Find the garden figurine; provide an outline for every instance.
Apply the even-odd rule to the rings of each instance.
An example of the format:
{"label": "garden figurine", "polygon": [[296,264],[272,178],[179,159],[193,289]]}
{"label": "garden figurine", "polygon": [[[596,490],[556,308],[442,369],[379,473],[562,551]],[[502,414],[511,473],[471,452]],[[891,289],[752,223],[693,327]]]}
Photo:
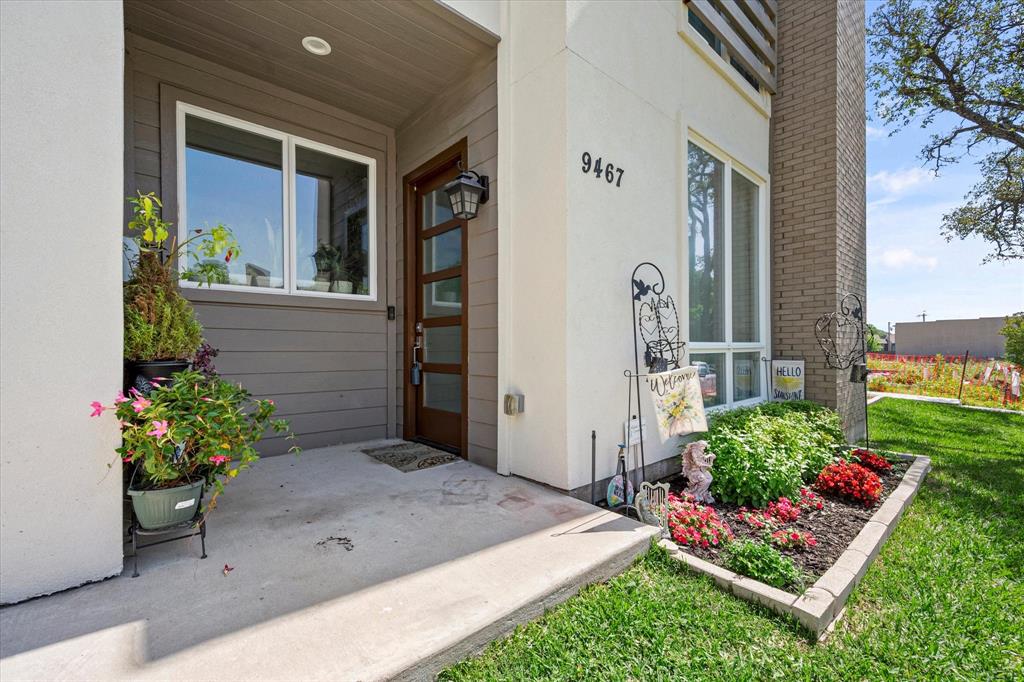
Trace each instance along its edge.
{"label": "garden figurine", "polygon": [[684,492],[692,496],[698,502],[710,504],[714,504],[714,499],[709,490],[713,478],[710,472],[716,455],[707,451],[708,442],[704,440],[699,440],[688,444],[684,449],[683,456],[682,472],[688,480],[689,484]]}

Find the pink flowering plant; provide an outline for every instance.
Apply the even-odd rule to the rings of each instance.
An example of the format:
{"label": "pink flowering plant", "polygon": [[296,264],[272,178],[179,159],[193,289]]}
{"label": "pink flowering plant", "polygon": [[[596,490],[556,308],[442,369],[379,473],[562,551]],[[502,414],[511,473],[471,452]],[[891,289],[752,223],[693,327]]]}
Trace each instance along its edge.
{"label": "pink flowering plant", "polygon": [[668,525],[673,539],[680,545],[701,547],[705,549],[724,545],[733,539],[733,533],[728,524],[718,516],[713,507],[697,504],[692,496],[679,497],[670,493],[668,497]]}
{"label": "pink flowering plant", "polygon": [[[173,375],[173,381],[157,380],[148,396],[133,389],[128,395],[119,392],[110,406],[94,400],[91,416],[99,417],[109,410],[115,413],[122,429],[122,445],[117,451],[125,463],[136,466],[133,488],[146,490],[176,487],[202,479],[214,492],[206,507],[211,508],[227,481],[234,478],[259,458],[255,446],[268,431],[293,438],[286,420],[273,418],[276,407],[272,400],[258,400],[239,385],[194,371],[183,371]],[[299,452],[295,445],[290,451]]]}
{"label": "pink flowering plant", "polygon": [[817,543],[816,539],[810,531],[801,531],[790,528],[777,530],[771,533],[768,538],[773,545],[782,549],[802,549],[815,547]]}

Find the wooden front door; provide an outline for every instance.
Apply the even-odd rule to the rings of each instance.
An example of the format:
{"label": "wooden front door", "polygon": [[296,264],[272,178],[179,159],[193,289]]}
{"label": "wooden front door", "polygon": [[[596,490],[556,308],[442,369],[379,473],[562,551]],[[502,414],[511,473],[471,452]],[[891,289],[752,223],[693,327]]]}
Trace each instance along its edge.
{"label": "wooden front door", "polygon": [[444,186],[458,175],[458,163],[465,160],[465,143],[445,151],[406,178],[406,236],[405,367],[406,379],[404,436],[408,439],[423,441],[466,456],[466,430],[467,274],[466,264],[467,222],[453,217]]}

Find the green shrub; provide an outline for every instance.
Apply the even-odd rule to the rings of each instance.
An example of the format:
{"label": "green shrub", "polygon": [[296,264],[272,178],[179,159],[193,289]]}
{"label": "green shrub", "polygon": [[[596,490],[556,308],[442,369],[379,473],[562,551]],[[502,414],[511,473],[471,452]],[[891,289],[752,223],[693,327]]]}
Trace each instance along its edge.
{"label": "green shrub", "polygon": [[715,454],[712,489],[713,493],[724,501],[760,507],[782,496],[796,498],[803,483],[813,481],[821,470],[833,460],[837,449],[845,443],[838,414],[807,400],[781,403],[768,403],[751,408],[741,408],[713,416],[706,438],[709,450]]}
{"label": "green shrub", "polygon": [[999,333],[1006,338],[1005,347],[1005,353],[1007,358],[1013,363],[1017,365],[1024,366],[1024,312],[1019,312],[1011,316],[1005,317],[1005,324]]}
{"label": "green shrub", "polygon": [[783,555],[776,549],[763,542],[748,539],[730,544],[724,550],[727,565],[730,570],[781,589],[800,586],[803,579],[801,573],[792,559]]}
{"label": "green shrub", "polygon": [[192,357],[202,342],[202,327],[196,319],[191,304],[178,293],[170,289],[156,288],[144,299],[137,298],[127,301],[124,308],[124,357],[129,360],[141,361],[174,359],[186,360]]}

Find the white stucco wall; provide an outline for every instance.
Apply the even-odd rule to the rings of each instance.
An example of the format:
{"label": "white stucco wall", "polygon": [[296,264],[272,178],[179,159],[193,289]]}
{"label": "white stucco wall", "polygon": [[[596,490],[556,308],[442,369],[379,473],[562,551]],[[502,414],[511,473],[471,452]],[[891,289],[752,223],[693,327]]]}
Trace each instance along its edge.
{"label": "white stucco wall", "polygon": [[[598,479],[614,473],[616,447],[626,418],[627,385],[622,370],[633,368],[632,308],[629,276],[637,262],[652,261],[661,267],[680,314],[681,338],[687,339],[686,140],[692,130],[768,182],[769,101],[712,60],[721,58],[703,52],[679,35],[688,31],[684,6],[679,1],[557,0],[545,3],[511,3],[512,30],[502,37],[511,55],[511,124],[501,126],[501,135],[512,134],[513,181],[531,182],[543,176],[544,183],[512,184],[502,201],[511,202],[511,276],[502,285],[512,289],[510,319],[501,318],[514,337],[505,384],[527,391],[527,413],[544,411],[541,424],[519,416],[506,420],[512,472],[567,490],[590,483],[590,430],[598,431]],[[625,170],[618,188],[581,171],[582,152]],[[676,456],[678,442],[660,443],[653,419],[647,419],[647,463]],[[544,287],[529,289],[531,300],[521,298],[527,272],[522,262],[528,259],[534,268],[564,267],[564,271],[543,274]],[[550,253],[544,244],[556,243],[549,230],[564,231],[564,253]],[[538,110],[564,101],[565,116],[542,116]],[[540,316],[528,307],[564,306],[562,319],[552,312]],[[550,385],[540,383],[539,372],[551,370],[553,362],[559,371]],[[553,458],[551,449],[534,446],[545,438],[568,454]],[[519,344],[540,335],[548,342],[528,341],[529,353]],[[532,233],[542,224],[546,242]],[[515,384],[536,373],[536,381]],[[649,417],[649,401],[642,406]]]}
{"label": "white stucco wall", "polygon": [[122,569],[120,463],[114,451],[119,437],[114,418],[89,419],[89,402],[100,399],[109,405],[120,384],[122,348],[121,243],[123,172],[123,37],[121,2],[48,2],[7,0],[0,4],[0,55],[2,90],[0,97],[0,331],[2,354],[0,383],[0,602],[9,603],[117,574]]}

